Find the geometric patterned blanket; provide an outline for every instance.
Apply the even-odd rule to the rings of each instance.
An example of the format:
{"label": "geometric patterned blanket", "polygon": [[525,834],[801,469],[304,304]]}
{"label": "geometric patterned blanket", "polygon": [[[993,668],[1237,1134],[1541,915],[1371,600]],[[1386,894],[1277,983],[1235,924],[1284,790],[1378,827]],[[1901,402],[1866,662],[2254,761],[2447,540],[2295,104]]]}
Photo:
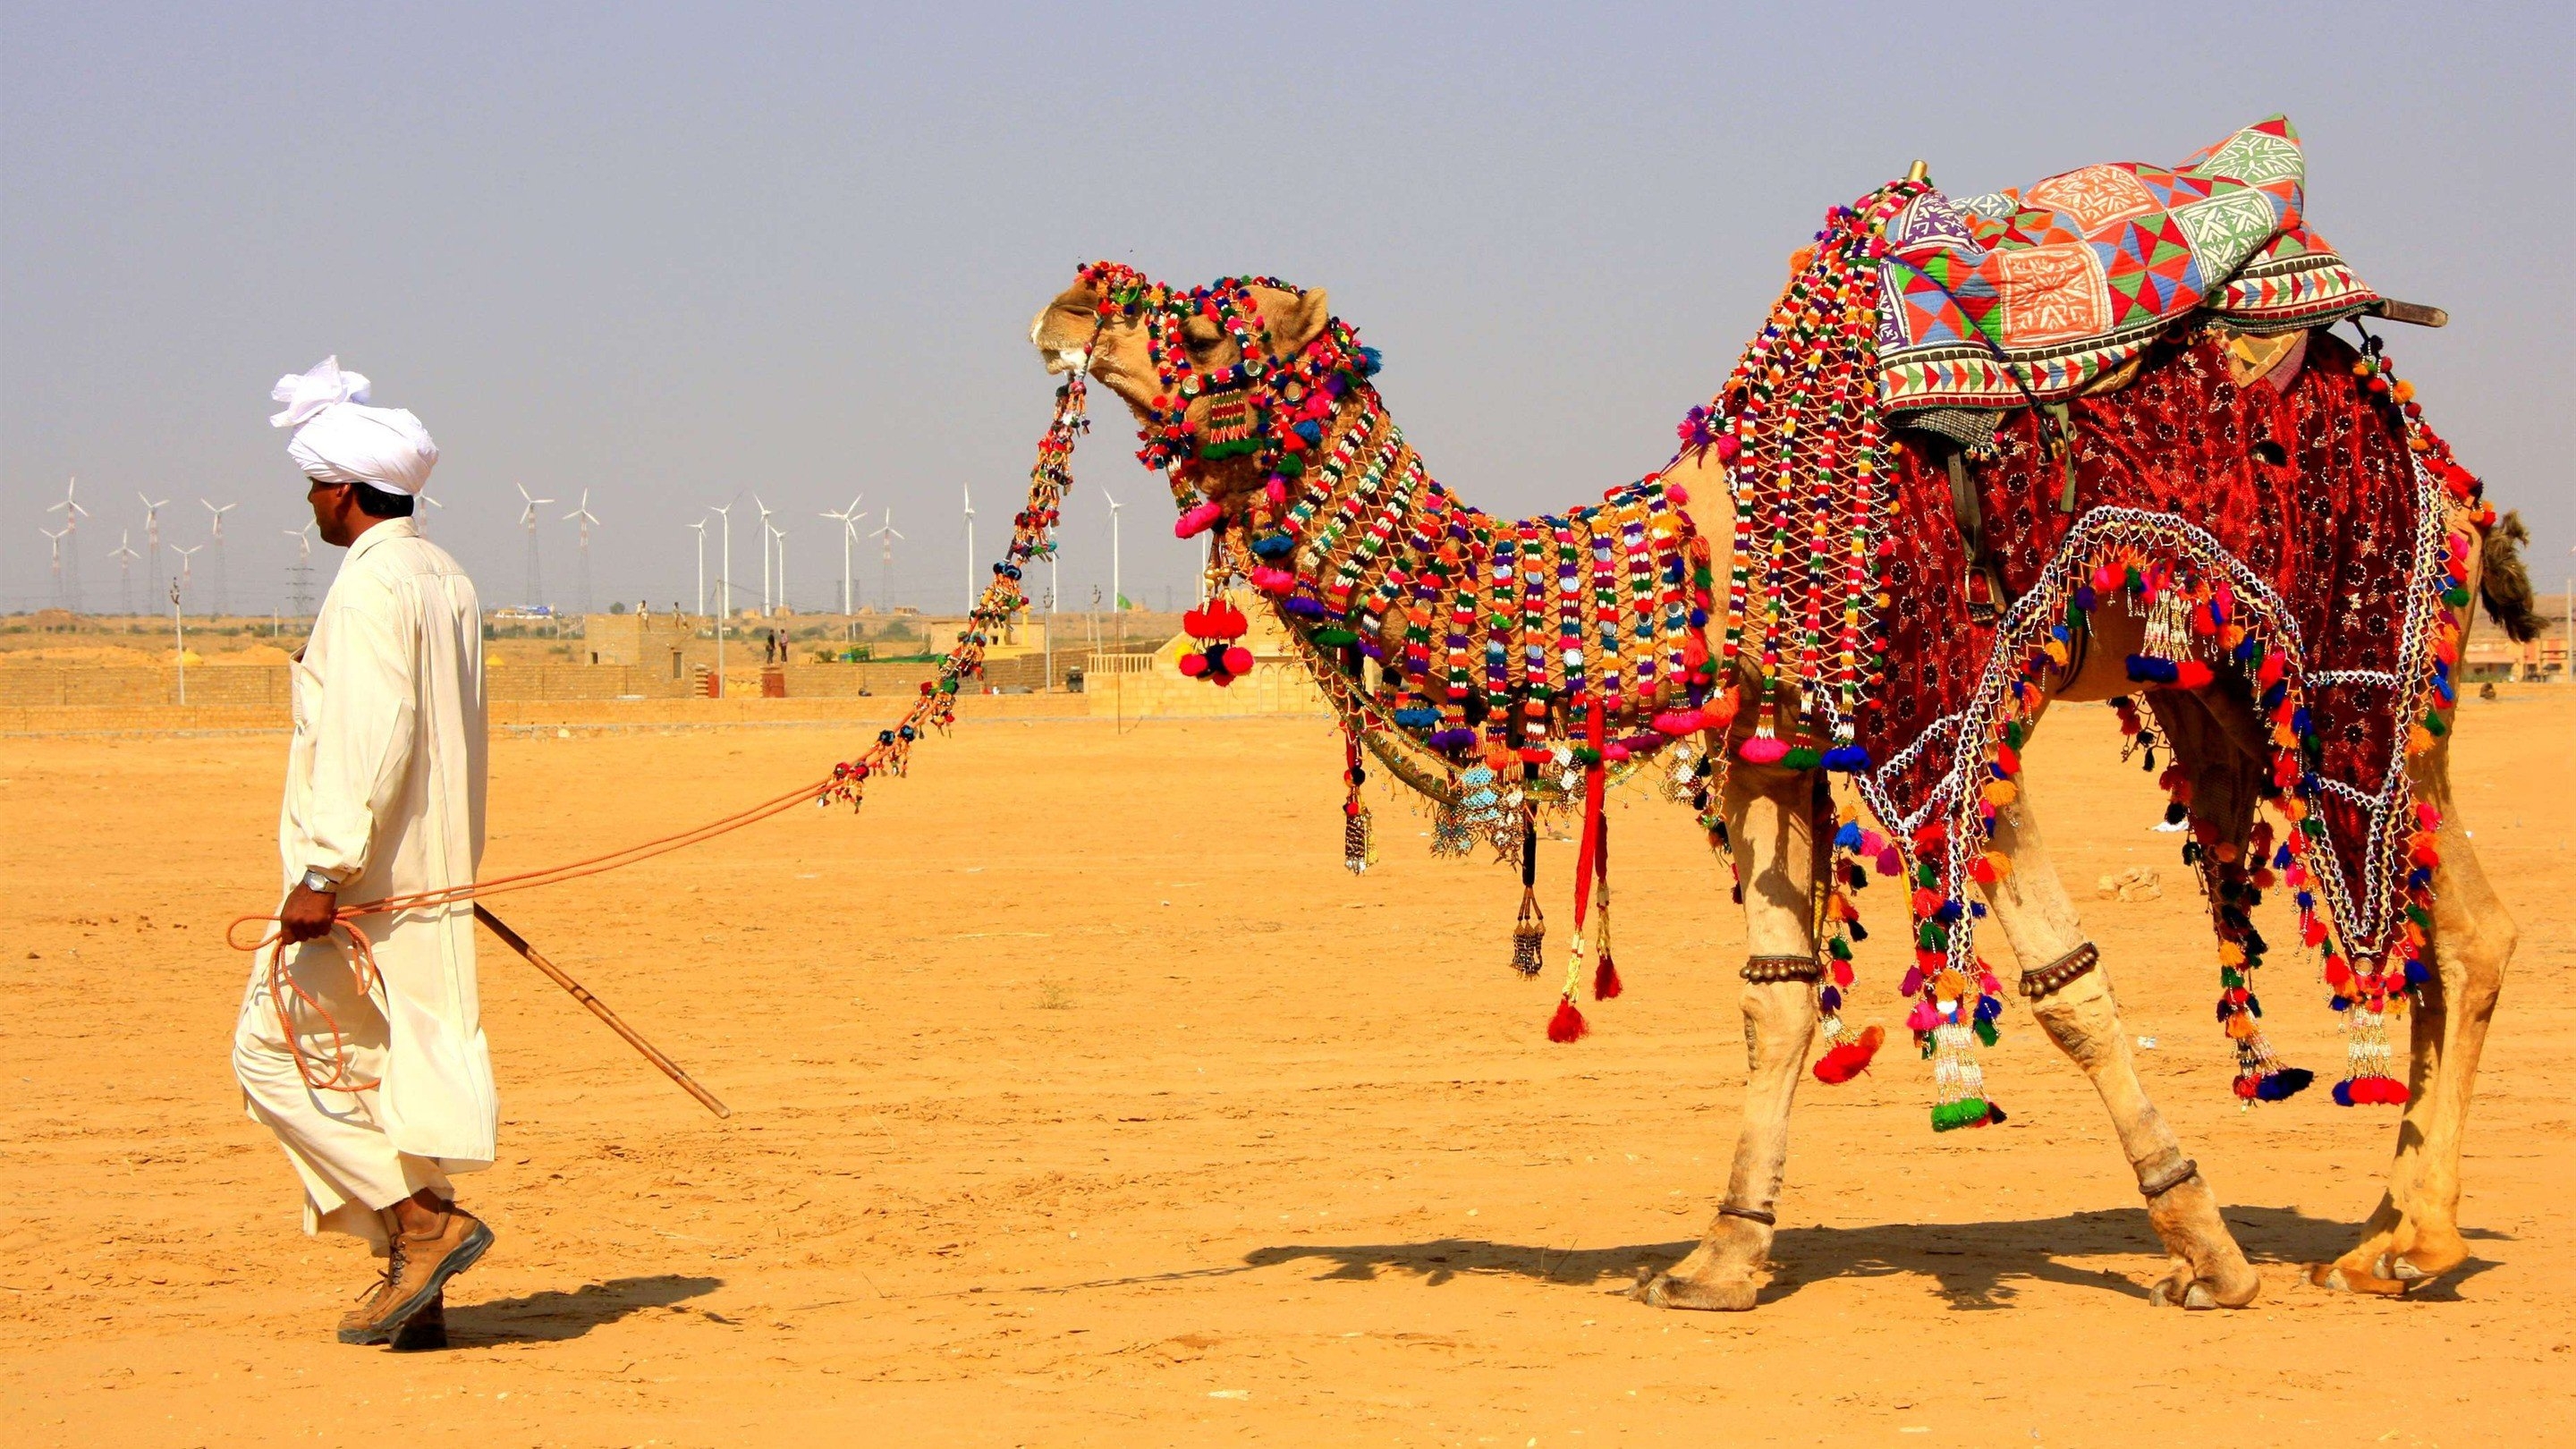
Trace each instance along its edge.
{"label": "geometric patterned blanket", "polygon": [[2304,222],[2304,159],[2294,127],[2278,114],[2243,129],[2170,169],[2130,161],[2089,166],[2029,186],[1959,201],[1927,190],[1889,223],[1881,276],[1879,334],[1882,404],[1889,413],[1936,407],[2010,408],[2068,397],[2139,355],[2150,340],[2200,310],[2216,315],[2240,331],[2262,333],[2326,325],[2378,299]]}

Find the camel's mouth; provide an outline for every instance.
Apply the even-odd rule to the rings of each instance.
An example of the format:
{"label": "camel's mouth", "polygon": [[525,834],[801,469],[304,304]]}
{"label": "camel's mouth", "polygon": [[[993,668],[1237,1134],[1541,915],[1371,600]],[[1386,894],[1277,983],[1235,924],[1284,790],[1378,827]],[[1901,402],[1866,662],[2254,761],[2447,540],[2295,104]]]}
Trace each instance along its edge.
{"label": "camel's mouth", "polygon": [[1098,331],[1096,319],[1088,314],[1077,315],[1074,310],[1059,303],[1044,310],[1032,321],[1029,340],[1044,356],[1046,371],[1051,374],[1087,371],[1091,360],[1091,345]]}

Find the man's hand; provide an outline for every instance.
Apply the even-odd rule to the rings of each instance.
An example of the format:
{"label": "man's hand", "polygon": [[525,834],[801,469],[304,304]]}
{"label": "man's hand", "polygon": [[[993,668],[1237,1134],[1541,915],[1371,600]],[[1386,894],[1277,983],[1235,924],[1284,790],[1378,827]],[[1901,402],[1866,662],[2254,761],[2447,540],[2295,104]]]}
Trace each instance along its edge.
{"label": "man's hand", "polygon": [[333,927],[336,917],[336,894],[329,892],[317,891],[299,883],[288,895],[280,915],[281,931],[284,942],[291,944],[323,936]]}

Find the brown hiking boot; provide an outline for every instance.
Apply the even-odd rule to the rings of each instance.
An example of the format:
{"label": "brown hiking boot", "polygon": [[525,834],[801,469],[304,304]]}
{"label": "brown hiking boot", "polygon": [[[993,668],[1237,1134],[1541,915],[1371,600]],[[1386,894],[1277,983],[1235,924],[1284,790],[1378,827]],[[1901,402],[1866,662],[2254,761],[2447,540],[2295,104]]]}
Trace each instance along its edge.
{"label": "brown hiking boot", "polygon": [[493,1242],[493,1233],[482,1221],[450,1203],[437,1230],[425,1234],[395,1233],[391,1238],[384,1277],[359,1305],[343,1318],[338,1329],[338,1341],[349,1344],[389,1343],[417,1316],[439,1302],[445,1282],[477,1261]]}

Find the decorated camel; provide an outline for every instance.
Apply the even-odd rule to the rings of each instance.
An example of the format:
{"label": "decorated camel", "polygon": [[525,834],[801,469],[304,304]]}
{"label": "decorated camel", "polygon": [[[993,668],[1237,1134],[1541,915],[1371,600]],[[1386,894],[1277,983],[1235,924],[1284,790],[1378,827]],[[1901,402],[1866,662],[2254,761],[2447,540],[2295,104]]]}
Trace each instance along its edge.
{"label": "decorated camel", "polygon": [[[2256,975],[2273,949],[2252,918],[2266,891],[2285,888],[2348,1046],[2338,1103],[2403,1105],[2387,1192],[2352,1249],[2311,1279],[2347,1291],[2393,1294],[2457,1267],[2460,1144],[2481,1045],[2516,933],[2477,862],[2448,786],[2448,737],[2474,582],[2517,638],[2537,626],[2513,543],[2360,319],[2441,320],[2375,294],[2307,227],[2296,133],[2275,116],[2170,169],[2119,162],[1960,202],[1916,174],[1830,213],[1762,330],[1664,469],[1566,513],[1512,522],[1475,512],[1431,479],[1376,390],[1377,358],[1314,292],[1249,277],[1184,291],[1096,262],[1036,317],[1031,336],[1052,370],[1109,387],[1137,417],[1144,462],[1169,472],[1185,535],[1212,534],[1214,566],[1275,608],[1349,731],[1349,863],[1370,858],[1361,782],[1372,759],[1438,802],[1435,849],[1489,839],[1531,879],[1540,813],[1579,808],[1575,941],[1551,1036],[1581,1035],[1587,900],[1598,886],[1593,993],[1618,993],[1607,941],[1605,793],[1620,775],[1658,769],[1733,858],[1749,943],[1744,1000],[1752,1080],[1726,1194],[1698,1249],[1646,1287],[1652,1303],[1749,1309],[1771,1244],[1792,1100],[1817,1042],[1816,1077],[1843,1081],[1867,1064],[1884,1034],[1854,1024],[1856,895],[1878,873],[1908,894],[1907,1027],[1932,1067],[1936,1130],[1994,1122],[1974,1050],[1994,1040],[2005,988],[1974,946],[1981,919],[2001,924],[2034,1016],[2097,1085],[2172,1263],[2157,1302],[2242,1307],[2259,1286],[2208,1184],[2142,1088],[2105,969],[2044,847],[2018,758],[2052,702],[2108,700],[2171,798],[2217,934],[2218,1017],[2249,1107],[2310,1085],[2264,1038]],[[1220,685],[1241,668],[1239,615],[1221,599],[1192,617],[1200,671]],[[1536,969],[1535,903],[1525,904],[1517,964]],[[1835,775],[1867,811],[1837,811]]]}

